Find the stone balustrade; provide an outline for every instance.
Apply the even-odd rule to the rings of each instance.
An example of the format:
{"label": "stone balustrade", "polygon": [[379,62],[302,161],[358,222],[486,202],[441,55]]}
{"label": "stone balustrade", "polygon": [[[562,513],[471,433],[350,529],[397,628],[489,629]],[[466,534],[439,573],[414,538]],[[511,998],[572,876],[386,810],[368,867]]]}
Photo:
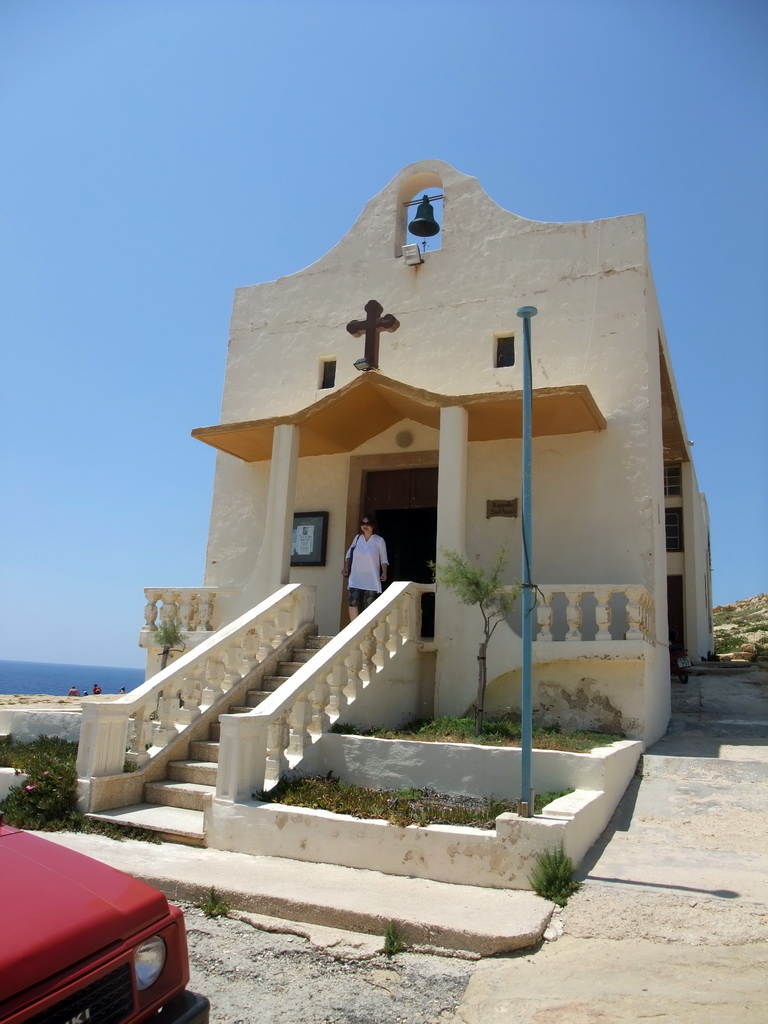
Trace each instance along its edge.
{"label": "stone balustrade", "polygon": [[[97,703],[84,700],[77,769],[80,779],[120,774],[126,760],[140,768],[145,767],[188,727],[272,653],[301,626],[314,620],[315,588],[291,583],[231,623],[223,627],[132,692],[111,702]],[[204,621],[186,612],[186,624]],[[182,595],[184,591],[176,590],[165,594]],[[164,593],[153,589],[151,595]],[[188,593],[201,594],[201,589]]]}
{"label": "stone balustrade", "polygon": [[421,593],[435,588],[410,582],[395,582],[366,610],[248,715],[222,715],[217,792],[217,799],[228,801],[248,800],[252,795],[272,788],[285,772],[296,767],[322,735],[363,692],[376,681],[385,679],[388,666],[396,660],[404,677],[416,677],[416,664],[409,661],[419,656],[418,644],[408,642],[418,639]]}
{"label": "stone balustrade", "polygon": [[154,646],[151,636],[156,628],[172,619],[178,621],[182,630],[188,633],[210,633],[219,628],[224,620],[228,600],[235,596],[237,592],[211,587],[169,588],[149,587],[144,589],[146,601],[144,612],[145,622],[140,634],[140,646],[147,647]]}
{"label": "stone balustrade", "polygon": [[557,641],[566,642],[638,640],[654,641],[654,604],[651,594],[644,586],[636,585],[552,584],[538,587],[535,592],[535,608],[534,639],[540,642]]}

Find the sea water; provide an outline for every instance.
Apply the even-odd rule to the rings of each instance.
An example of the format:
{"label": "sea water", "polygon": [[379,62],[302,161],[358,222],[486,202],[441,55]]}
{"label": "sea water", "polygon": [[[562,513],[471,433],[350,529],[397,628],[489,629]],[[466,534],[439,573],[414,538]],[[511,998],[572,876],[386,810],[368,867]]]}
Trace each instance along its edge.
{"label": "sea water", "polygon": [[92,695],[94,684],[98,684],[104,694],[118,694],[122,686],[127,693],[144,682],[144,669],[123,668],[0,660],[0,694],[66,696],[73,684],[83,696],[86,691]]}

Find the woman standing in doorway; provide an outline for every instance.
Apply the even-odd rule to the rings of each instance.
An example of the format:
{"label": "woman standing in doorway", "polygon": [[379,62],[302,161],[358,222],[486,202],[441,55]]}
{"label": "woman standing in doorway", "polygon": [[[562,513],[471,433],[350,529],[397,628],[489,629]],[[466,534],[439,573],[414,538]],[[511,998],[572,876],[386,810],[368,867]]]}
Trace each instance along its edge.
{"label": "woman standing in doorway", "polygon": [[382,590],[382,583],[387,580],[388,559],[385,541],[378,533],[375,516],[366,512],[361,518],[359,531],[346,554],[342,574],[348,578],[349,589],[348,598],[350,620],[354,619],[378,597]]}

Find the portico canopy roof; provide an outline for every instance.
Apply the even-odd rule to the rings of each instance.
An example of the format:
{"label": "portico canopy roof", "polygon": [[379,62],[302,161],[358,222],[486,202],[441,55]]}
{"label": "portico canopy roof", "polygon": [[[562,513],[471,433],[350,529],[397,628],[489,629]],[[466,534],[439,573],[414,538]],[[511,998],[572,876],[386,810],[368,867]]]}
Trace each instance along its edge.
{"label": "portico canopy roof", "polygon": [[[271,459],[273,430],[277,425],[292,424],[300,429],[299,455],[303,457],[350,452],[381,432],[406,419],[439,429],[441,408],[461,406],[468,411],[468,435],[470,442],[522,437],[523,391],[511,391],[465,395],[440,395],[393,380],[376,371],[367,371],[333,393],[292,414],[242,422],[228,423],[194,429],[191,436],[249,463]],[[586,385],[534,389],[532,427],[534,436],[595,432],[606,428],[606,422]]]}

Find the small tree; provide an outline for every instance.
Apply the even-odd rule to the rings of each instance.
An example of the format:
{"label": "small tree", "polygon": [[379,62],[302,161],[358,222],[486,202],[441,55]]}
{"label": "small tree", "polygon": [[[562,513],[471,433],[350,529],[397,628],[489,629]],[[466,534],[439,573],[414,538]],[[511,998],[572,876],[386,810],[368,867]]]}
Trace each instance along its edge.
{"label": "small tree", "polygon": [[153,636],[154,641],[162,648],[161,671],[166,667],[170,651],[176,649],[183,651],[186,645],[186,634],[182,631],[180,621],[175,617],[170,617],[155,629]]}
{"label": "small tree", "polygon": [[456,594],[464,604],[479,606],[483,621],[483,638],[478,650],[478,686],[475,706],[475,729],[478,736],[483,729],[485,692],[487,683],[486,653],[489,642],[498,624],[511,613],[516,599],[522,588],[519,583],[509,586],[502,581],[501,574],[505,565],[508,549],[504,545],[489,570],[470,564],[468,560],[455,551],[442,551],[444,562],[438,564],[430,563],[435,575],[436,582]]}

